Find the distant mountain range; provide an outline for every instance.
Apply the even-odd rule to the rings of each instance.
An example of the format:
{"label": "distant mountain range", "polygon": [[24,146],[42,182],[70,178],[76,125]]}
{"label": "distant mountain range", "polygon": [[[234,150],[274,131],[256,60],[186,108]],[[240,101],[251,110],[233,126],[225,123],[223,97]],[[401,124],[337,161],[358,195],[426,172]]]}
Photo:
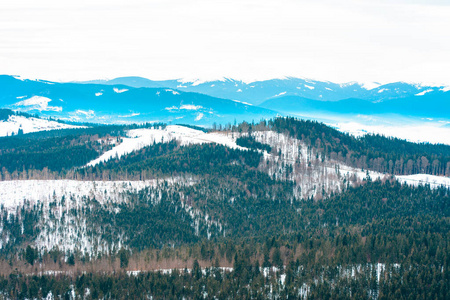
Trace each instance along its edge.
{"label": "distant mountain range", "polygon": [[0,77],[0,108],[6,108],[29,113],[37,113],[45,117],[53,117],[71,121],[109,123],[148,122],[160,122],[202,125],[221,124],[264,119],[280,115],[325,113],[329,115],[382,114],[393,114],[410,117],[450,119],[450,88],[442,86],[434,87],[401,82],[382,85],[376,84],[368,85],[354,82],[343,84],[296,78],[277,79],[248,83],[231,79],[218,80],[209,82],[185,82],[181,80],[154,81],[139,77],[123,77],[110,80],[100,80],[85,82],[59,83],[40,80],[22,80],[16,77],[4,75]]}
{"label": "distant mountain range", "polygon": [[106,123],[137,122],[150,122],[183,123],[202,125],[210,125],[215,122],[220,123],[239,122],[245,119],[258,121],[263,118],[269,118],[277,115],[277,112],[267,109],[226,99],[217,98],[203,94],[186,92],[167,88],[137,88],[118,84],[114,85],[67,83],[60,83],[44,81],[20,80],[10,76],[0,76],[0,107],[31,113],[38,113],[43,116],[49,116],[67,120],[85,122],[83,121]]}
{"label": "distant mountain range", "polygon": [[220,80],[205,82],[194,81],[190,82],[179,80],[154,81],[140,77],[121,77],[111,80],[101,80],[86,82],[84,83],[93,83],[111,85],[125,85],[138,88],[143,87],[155,88],[160,87],[164,87],[186,91],[205,94],[216,97],[242,101],[257,105],[271,99],[276,99],[285,96],[296,96],[314,100],[329,101],[336,101],[350,98],[367,100],[375,102],[399,98],[403,98],[428,94],[438,95],[450,90],[450,88],[443,86],[429,86],[399,82],[382,85],[375,83],[363,83],[353,82],[342,84],[338,84],[326,81],[319,81],[307,79],[296,78],[276,79],[246,83],[242,81],[227,78]]}

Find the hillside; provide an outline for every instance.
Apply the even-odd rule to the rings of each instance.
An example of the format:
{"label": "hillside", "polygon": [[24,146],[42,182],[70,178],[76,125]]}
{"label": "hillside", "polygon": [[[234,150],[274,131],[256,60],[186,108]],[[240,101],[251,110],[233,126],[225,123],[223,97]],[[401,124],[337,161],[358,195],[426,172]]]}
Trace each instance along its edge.
{"label": "hillside", "polygon": [[259,120],[263,118],[268,118],[278,115],[273,111],[226,99],[218,98],[196,93],[190,93],[168,88],[135,88],[122,85],[112,85],[65,83],[60,83],[44,81],[20,80],[10,76],[2,75],[0,79],[0,87],[2,91],[0,95],[0,107],[6,108],[29,113],[37,113],[45,117],[52,117],[70,121],[104,123],[163,122],[183,123],[199,125],[211,125],[215,123],[224,124],[238,122],[245,120]]}
{"label": "hillside", "polygon": [[[340,132],[321,123],[290,118],[278,118],[258,123],[242,123],[213,130],[175,125],[154,124],[101,126],[45,131],[0,138],[0,224],[0,292],[18,298],[25,289],[28,297],[74,294],[83,297],[124,297],[118,286],[132,280],[143,280],[141,287],[129,287],[128,295],[161,297],[162,291],[148,287],[156,280],[168,281],[168,286],[191,298],[206,294],[239,295],[248,292],[262,297],[296,295],[309,299],[326,295],[348,297],[350,292],[341,291],[353,283],[352,294],[368,294],[391,297],[399,287],[414,287],[417,277],[432,276],[437,282],[433,288],[414,290],[419,295],[446,298],[447,254],[449,245],[450,146],[412,143],[402,140],[370,135],[358,138]],[[37,290],[33,288],[37,281],[53,281]],[[328,287],[329,282],[336,282],[333,288]],[[194,287],[200,284],[204,287],[199,290]]]}

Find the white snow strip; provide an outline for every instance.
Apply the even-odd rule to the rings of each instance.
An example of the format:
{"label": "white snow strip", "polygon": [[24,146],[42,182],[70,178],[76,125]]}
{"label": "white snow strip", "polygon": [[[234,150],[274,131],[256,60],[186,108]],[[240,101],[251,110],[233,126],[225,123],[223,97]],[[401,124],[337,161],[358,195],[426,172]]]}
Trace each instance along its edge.
{"label": "white snow strip", "polygon": [[130,113],[132,114],[124,115],[120,115],[117,117],[123,118],[127,118],[131,117],[138,116],[141,114],[139,113]]}
{"label": "white snow strip", "polygon": [[198,113],[195,119],[195,121],[197,121],[201,120],[204,116],[204,114],[202,113]]}
{"label": "white snow strip", "polygon": [[181,105],[179,109],[190,110],[197,110],[203,108],[202,106],[198,105]]}
{"label": "white snow strip", "polygon": [[378,93],[381,93],[388,90],[388,89],[383,88],[379,90]]}
{"label": "white snow strip", "polygon": [[95,93],[95,97],[96,95],[97,97],[103,95],[103,93],[102,92],[99,92]]}
{"label": "white snow strip", "polygon": [[309,89],[312,90],[316,87],[310,86],[305,84],[304,86]]}
{"label": "white snow strip", "polygon": [[235,92],[242,92],[242,89],[239,89]]}
{"label": "white snow strip", "polygon": [[450,91],[450,86],[446,86],[444,87],[443,87],[439,90],[445,92],[446,92]]}
{"label": "white snow strip", "polygon": [[285,92],[282,92],[278,94],[274,95],[274,97],[278,97],[286,94],[286,90]]}
{"label": "white snow strip", "polygon": [[442,186],[444,186],[450,188],[450,178],[448,177],[439,176],[424,174],[417,174],[413,175],[409,175],[395,176],[400,182],[403,182],[408,184],[409,185],[415,185],[413,186],[429,184],[431,188],[436,188]]}
{"label": "white snow strip", "polygon": [[419,93],[415,94],[415,96],[421,96],[425,95],[425,94],[433,91],[433,89],[428,89]]}
{"label": "white snow strip", "polygon": [[164,109],[170,111],[175,110],[198,110],[204,107],[197,105],[198,106],[191,104],[189,105],[182,105],[179,107],[175,106],[167,107]]}
{"label": "white snow strip", "polygon": [[11,115],[7,121],[0,121],[0,136],[9,136],[18,134],[19,129],[22,129],[24,134],[34,132],[51,130],[73,128],[82,128],[85,126],[78,126],[70,125],[48,120],[36,118],[28,118],[23,116],[19,116]]}
{"label": "white snow strip", "polygon": [[325,89],[330,91],[334,91],[333,90],[327,87]]}
{"label": "white snow strip", "polygon": [[242,103],[243,104],[252,106],[252,104],[250,103],[237,100],[231,100],[238,103]]}
{"label": "white snow strip", "polygon": [[179,92],[169,89],[164,90],[167,92],[170,92],[174,95],[179,95]]}
{"label": "white snow strip", "polygon": [[51,99],[46,97],[38,96],[34,96],[30,98],[13,104],[16,106],[24,106],[28,107],[24,110],[30,110],[49,111],[62,111],[62,107],[56,106],[50,106],[47,104],[53,100]]}
{"label": "white snow strip", "polygon": [[116,93],[121,93],[126,92],[129,90],[127,89],[123,89],[113,88],[113,91]]}
{"label": "white snow strip", "polygon": [[122,143],[105,153],[98,158],[88,163],[87,166],[94,166],[101,162],[105,162],[116,157],[120,158],[122,156],[150,145],[154,143],[164,142],[168,142],[174,139],[180,141],[182,145],[212,143],[222,144],[231,148],[242,149],[248,149],[237,145],[232,137],[226,133],[204,133],[203,131],[197,130],[182,126],[175,125],[171,125],[163,129],[136,129],[128,131],[128,137],[123,139]]}

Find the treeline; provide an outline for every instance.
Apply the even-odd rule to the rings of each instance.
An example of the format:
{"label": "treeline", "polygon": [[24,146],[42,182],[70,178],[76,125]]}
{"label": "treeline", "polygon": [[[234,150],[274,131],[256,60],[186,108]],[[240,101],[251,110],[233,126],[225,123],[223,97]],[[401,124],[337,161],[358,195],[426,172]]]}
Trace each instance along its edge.
{"label": "treeline", "polygon": [[33,115],[21,112],[14,111],[9,109],[0,109],[0,121],[6,121],[8,120],[10,116],[22,116],[30,118],[31,117],[38,117],[37,115]]}
{"label": "treeline", "polygon": [[46,131],[32,133],[10,137],[0,137],[0,180],[19,179],[33,179],[74,178],[74,168],[83,166],[103,153],[109,150],[117,143],[121,143],[121,137],[126,135],[127,130],[156,126],[157,128],[166,126],[163,124],[148,124],[116,125]]}
{"label": "treeline", "polygon": [[290,117],[285,117],[261,122],[257,124],[250,124],[245,122],[233,127],[233,131],[250,132],[254,130],[273,130],[303,141],[307,145],[315,148],[328,158],[340,161],[350,166],[362,169],[369,169],[379,172],[400,175],[407,175],[421,173],[450,176],[450,146],[441,144],[413,143],[401,139],[369,134],[359,138],[341,132],[320,122],[307,120],[301,120]]}
{"label": "treeline", "polygon": [[[449,299],[449,269],[442,270],[431,265],[399,267],[390,263],[378,273],[376,265],[319,268],[305,268],[297,261],[288,265],[285,271],[261,269],[258,264],[247,264],[244,256],[240,262],[238,258],[232,271],[224,271],[214,265],[202,270],[195,260],[190,269],[174,270],[168,274],[161,272],[147,272],[129,275],[124,272],[118,272],[113,274],[95,273],[68,275],[34,275],[12,274],[8,277],[0,276],[0,292],[3,297],[17,299],[43,299],[51,297],[69,299],[73,297],[85,299],[206,299],[338,299]],[[355,272],[352,276],[340,274],[342,271]],[[309,274],[316,274],[316,280],[311,280]]]}

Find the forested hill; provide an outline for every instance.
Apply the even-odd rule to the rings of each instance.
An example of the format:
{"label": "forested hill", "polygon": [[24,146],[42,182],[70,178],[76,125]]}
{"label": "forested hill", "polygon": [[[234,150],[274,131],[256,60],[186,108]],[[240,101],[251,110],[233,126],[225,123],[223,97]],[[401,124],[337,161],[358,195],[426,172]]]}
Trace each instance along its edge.
{"label": "forested hill", "polygon": [[[359,139],[343,133],[321,123],[290,118],[277,118],[272,120],[209,129],[187,126],[156,124],[97,126],[40,132],[0,138],[0,297],[15,299],[75,298],[110,299],[122,298],[185,299],[211,298],[228,299],[297,299],[448,299],[450,287],[449,257],[450,237],[450,185],[449,170],[450,146],[415,143],[370,134]],[[428,182],[422,184],[397,174],[417,174],[440,179],[444,184]]]}
{"label": "forested hill", "polygon": [[441,144],[419,143],[410,142],[396,138],[368,134],[358,138],[339,131],[320,122],[287,117],[285,118],[278,118],[261,123],[257,126],[242,124],[235,129],[239,131],[256,129],[257,130],[273,130],[280,133],[284,133],[294,138],[301,140],[306,144],[319,150],[325,157],[337,160],[354,167],[362,169],[370,169],[378,172],[394,174],[412,174],[423,173],[450,176],[450,146]]}
{"label": "forested hill", "polygon": [[[246,135],[235,141],[241,146],[271,153],[273,147],[255,140],[252,135],[256,135],[258,131],[265,132],[271,131],[286,135],[299,141],[311,149],[324,160],[333,160],[361,170],[371,170],[382,173],[398,175],[425,174],[450,176],[450,146],[441,144],[415,143],[395,138],[369,134],[358,138],[339,131],[320,122],[290,118],[278,118],[250,124],[245,122],[235,126],[225,127],[218,132],[235,132]],[[54,173],[53,177],[61,178],[71,169],[82,166],[114,147],[111,143],[115,137],[115,143],[119,143],[129,130],[140,128],[164,128],[165,124],[119,125],[100,126],[92,124],[86,128],[66,129],[32,133],[19,136],[0,138],[0,175],[4,178],[8,178],[13,172],[17,176],[25,171],[41,171],[45,168]],[[119,170],[112,164],[100,168],[109,170],[111,174]],[[139,170],[147,167],[137,161],[135,169]],[[189,126],[195,130],[199,128]]]}

